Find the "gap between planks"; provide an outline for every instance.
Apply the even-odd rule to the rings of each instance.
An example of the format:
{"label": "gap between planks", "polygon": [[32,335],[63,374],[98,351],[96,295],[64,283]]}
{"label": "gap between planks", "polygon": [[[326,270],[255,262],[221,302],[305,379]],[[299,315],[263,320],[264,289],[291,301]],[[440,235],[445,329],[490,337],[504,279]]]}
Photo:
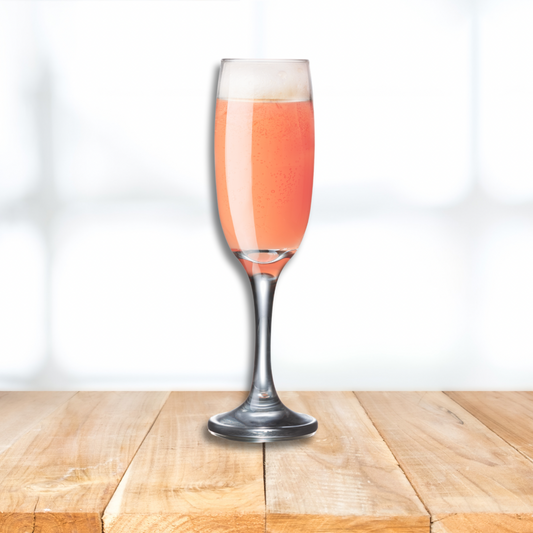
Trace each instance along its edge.
{"label": "gap between planks", "polygon": [[367,531],[430,533],[430,516],[373,423],[352,391],[334,391],[330,392],[284,392],[284,399],[291,408],[315,416],[319,421],[319,431],[316,437],[285,443],[272,443],[267,446],[266,476],[268,497],[267,514],[267,528],[271,533]]}
{"label": "gap between planks", "polygon": [[[116,485],[115,490],[111,494],[100,515],[100,519],[101,533],[106,533],[103,518],[107,506],[120,486],[123,478],[128,472],[131,464],[135,457],[136,456],[160,415],[163,409],[169,400],[171,394],[169,391],[167,398],[162,404],[153,421],[147,431],[128,464],[123,473],[123,474]],[[35,526],[35,512],[34,514],[34,528]],[[34,533],[34,530],[31,531]]]}
{"label": "gap between planks", "polygon": [[[17,400],[22,407],[21,413],[27,411],[32,402],[37,406],[19,420],[13,417],[2,437],[5,445],[0,454],[3,490],[0,494],[3,511],[0,515],[0,530],[6,532],[81,531],[103,532],[101,516],[105,503],[116,488],[113,477],[124,472],[114,472],[107,465],[111,460],[104,461],[98,456],[105,452],[100,449],[96,431],[116,428],[122,440],[118,449],[103,447],[119,462],[131,463],[130,457],[135,455],[143,441],[168,398],[168,393],[156,393],[156,399],[145,397],[147,393],[123,393],[130,400],[122,401],[118,393],[106,392],[60,393],[66,396],[66,401],[50,397],[51,393],[28,393],[28,395],[42,394],[43,402]],[[117,426],[110,424],[105,412],[106,405],[111,408],[118,406]],[[78,512],[78,503],[85,495],[89,496],[88,509],[83,513]],[[92,437],[93,445],[86,445],[86,436]],[[109,444],[114,444],[113,438],[104,439]],[[64,490],[68,490],[68,498],[64,498]],[[42,411],[44,415],[34,419]],[[125,432],[120,431],[123,423]],[[78,474],[82,477],[76,481]],[[33,498],[34,506],[30,507]]]}
{"label": "gap between planks", "polygon": [[[430,526],[429,533],[439,533],[441,530],[439,523],[446,519],[452,518],[456,515],[450,515],[446,517],[436,517],[430,511],[421,495],[417,489],[416,485],[413,483],[408,473],[401,465],[396,455],[385,439],[379,429],[374,422],[370,414],[367,410],[362,402],[360,402],[363,409],[375,427],[381,438],[393,455],[399,467],[402,471],[418,497],[430,517]],[[443,392],[455,403],[462,408],[463,406],[456,401],[444,391]],[[484,424],[490,432],[496,433],[493,430]],[[426,393],[425,391],[421,396],[420,400],[421,402]],[[355,396],[357,397],[357,392],[352,391]],[[478,417],[471,413],[478,421]],[[465,406],[464,408],[470,412]],[[512,444],[511,446],[516,449]]]}
{"label": "gap between planks", "polygon": [[494,433],[510,446],[523,456],[529,461],[533,463],[533,458],[529,456],[524,452],[510,440],[499,432],[494,429],[476,415],[468,404],[467,402],[461,403],[453,397],[453,393],[447,391],[443,391],[444,394],[461,407],[467,411],[484,425],[490,431]]}
{"label": "gap between planks", "polygon": [[[430,517],[431,521],[430,527],[432,532],[437,533],[437,529],[441,527],[441,522],[445,519],[441,516],[434,516],[428,510],[426,505],[409,476],[399,462],[397,457],[390,447],[362,402],[360,402],[356,392],[351,391],[361,406],[379,435],[381,439],[390,451],[399,467],[403,473]],[[162,404],[152,422],[132,456],[121,478],[114,489],[113,493],[109,498],[109,502],[117,490],[123,477],[128,473],[131,463],[138,453],[164,408],[170,398],[170,394]],[[487,428],[487,430],[496,435],[504,442],[523,456],[531,463],[533,460],[524,453],[500,434],[485,423],[480,420],[476,414],[453,398],[447,392],[443,393],[455,404],[469,412],[472,416]],[[267,527],[266,519],[267,515],[266,467],[266,456],[267,448],[264,443],[262,447],[263,471],[263,480],[265,511],[265,532]],[[38,498],[34,508],[32,533],[35,531],[36,521],[36,516],[35,509],[38,507]],[[103,517],[104,511],[100,515],[101,533],[106,533],[103,521]],[[451,513],[446,519],[454,519]],[[75,393],[68,401],[78,393]],[[60,409],[60,405],[55,409]]]}
{"label": "gap between planks", "polygon": [[264,533],[265,523],[263,446],[218,439],[209,434],[205,423],[213,412],[229,409],[244,398],[242,393],[197,392],[173,392],[136,455],[105,511],[103,517],[105,533],[131,533],[135,531],[149,533],[175,531],[225,531],[230,522],[236,531],[247,531],[251,528],[257,533]]}
{"label": "gap between planks", "polygon": [[[336,427],[324,414],[335,408],[335,401],[341,400],[338,431],[329,431],[314,441],[263,445],[257,462],[250,462],[245,482],[251,483],[249,473],[257,472],[254,491],[261,495],[261,504],[256,506],[256,531],[319,531],[379,530],[429,532],[430,517],[387,446],[351,390],[341,393],[320,393],[324,428]],[[212,531],[222,531],[224,526],[220,519],[234,519],[232,492],[238,500],[235,505],[242,507],[242,480],[227,495],[226,503],[217,498],[218,514],[211,504],[196,489],[216,489],[216,479],[206,486],[199,481],[196,465],[208,464],[215,474],[219,471],[207,452],[213,447],[211,454],[221,452],[229,458],[227,472],[221,471],[224,479],[233,472],[231,465],[237,453],[249,455],[250,447],[235,443],[221,445],[197,435],[199,426],[205,427],[204,416],[215,408],[223,408],[215,393],[200,395],[188,392],[189,407],[177,395],[164,406],[158,419],[134,458],[120,484],[104,513],[104,533],[130,533],[136,531],[167,531],[171,528],[186,531],[200,531],[199,527],[213,527]],[[271,452],[277,456],[277,466],[288,471],[294,483],[308,479],[310,467],[320,467],[323,479],[337,485],[340,502],[319,484],[310,490],[318,495],[318,506],[303,504],[301,492],[296,491],[293,509],[285,505],[283,488],[271,485]],[[153,460],[163,461],[161,454],[168,446],[159,444],[158,436],[165,435],[165,439],[174,438],[169,431],[177,431],[178,426],[182,426],[181,436],[186,454],[164,463],[165,468],[153,464]],[[365,509],[364,498],[356,491],[347,497],[343,483],[355,477],[361,477],[373,485],[362,484],[360,488],[372,508]],[[312,407],[314,395],[307,393],[286,393],[302,411]],[[383,487],[389,496],[391,491],[401,497],[401,503],[391,503],[388,495],[382,502],[386,507],[387,513],[374,500],[382,495],[379,487]],[[178,482],[187,498],[169,493],[169,489],[177,487],[174,473],[184,468],[187,473]],[[354,496],[359,503],[353,509],[354,513],[343,512],[343,505],[353,505]],[[254,506],[250,500],[247,520],[252,524]],[[338,441],[339,446],[336,455],[330,444]],[[190,517],[201,522],[189,528]],[[192,459],[192,466],[183,463],[184,458]],[[375,447],[378,470],[372,458]],[[329,473],[331,460],[337,467]],[[207,404],[203,406],[198,402],[201,396]],[[182,420],[176,420],[175,413],[181,413]],[[229,396],[223,403],[234,403]],[[150,489],[157,502],[150,500]],[[357,451],[365,455],[357,459]],[[332,439],[329,446],[324,441]],[[343,458],[349,462],[347,469]],[[347,416],[358,423],[353,424]]]}
{"label": "gap between planks", "polygon": [[390,451],[394,458],[398,466],[403,473],[409,483],[413,489],[416,495],[425,509],[430,518],[430,528],[429,532],[432,533],[433,523],[433,518],[432,514],[426,505],[420,494],[407,473],[402,467],[397,458],[395,454],[386,441],[367,410],[362,402],[360,402],[355,391],[352,391],[357,400],[366,414],[382,440],[387,447]]}
{"label": "gap between planks", "polygon": [[[527,458],[505,439],[499,434],[506,431],[505,427],[492,429],[491,419],[485,416],[482,407],[475,413],[465,408],[462,402],[443,392],[415,393],[371,393],[354,393],[376,427],[426,508],[431,510],[431,532],[436,533],[460,532],[507,533],[532,533],[531,495],[526,479],[531,479],[531,459]],[[457,502],[453,505],[447,501],[447,491],[435,490],[434,483],[439,482],[439,475],[449,485],[448,489],[457,489]],[[470,438],[474,446],[482,445],[487,454],[480,459],[466,444]],[[405,437],[400,436],[407,431],[411,436],[406,439],[413,441],[414,448],[406,447]],[[446,471],[446,461],[454,458],[453,452],[458,462],[450,464],[451,470]],[[422,462],[427,454],[426,460],[436,459],[433,468]],[[456,475],[448,476],[455,471],[468,482],[463,485]],[[442,449],[451,444],[452,455],[442,453]],[[444,414],[456,417],[455,421],[445,420]],[[415,445],[417,432],[424,438]],[[426,469],[430,474],[430,479],[424,479]],[[462,410],[461,420],[455,413]],[[430,449],[432,439],[437,447]],[[488,420],[489,424],[482,422],[483,417]],[[502,489],[493,493],[489,489]],[[488,468],[494,468],[492,476]],[[437,418],[428,416],[432,412]],[[487,485],[479,485],[480,480]],[[395,416],[401,417],[395,422]]]}

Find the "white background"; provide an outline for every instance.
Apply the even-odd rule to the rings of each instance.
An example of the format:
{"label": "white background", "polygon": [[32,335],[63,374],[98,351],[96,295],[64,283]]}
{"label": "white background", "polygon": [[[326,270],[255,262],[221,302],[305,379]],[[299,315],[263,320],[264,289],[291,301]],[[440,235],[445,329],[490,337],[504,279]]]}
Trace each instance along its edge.
{"label": "white background", "polygon": [[226,57],[308,58],[311,62],[316,116],[316,156],[313,207],[304,243],[279,280],[273,324],[274,375],[279,389],[531,389],[533,380],[533,4],[530,0],[219,0],[97,1],[3,0],[0,4],[0,389],[246,389],[249,381],[253,343],[253,311],[248,280],[223,239],[216,208],[212,149],[214,101],[220,59]]}

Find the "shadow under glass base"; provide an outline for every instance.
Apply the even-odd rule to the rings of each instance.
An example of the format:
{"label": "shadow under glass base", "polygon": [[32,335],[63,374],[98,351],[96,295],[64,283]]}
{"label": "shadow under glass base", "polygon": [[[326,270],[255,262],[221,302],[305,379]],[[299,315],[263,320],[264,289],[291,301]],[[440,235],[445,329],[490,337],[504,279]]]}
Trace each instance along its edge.
{"label": "shadow under glass base", "polygon": [[209,432],[218,437],[234,440],[260,443],[295,439],[312,436],[316,433],[318,425],[316,419],[311,416],[295,412],[289,409],[278,400],[274,405],[269,405],[263,409],[255,405],[253,411],[248,401],[232,411],[216,415],[210,418],[208,425]]}

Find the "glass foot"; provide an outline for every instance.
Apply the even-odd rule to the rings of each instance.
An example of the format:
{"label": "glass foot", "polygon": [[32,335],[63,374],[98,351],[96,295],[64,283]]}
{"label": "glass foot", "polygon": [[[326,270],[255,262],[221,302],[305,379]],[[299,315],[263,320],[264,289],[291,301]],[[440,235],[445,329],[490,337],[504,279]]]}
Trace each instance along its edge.
{"label": "glass foot", "polygon": [[312,436],[316,433],[318,426],[316,419],[308,415],[295,412],[285,407],[279,400],[275,405],[271,405],[267,408],[263,409],[255,407],[252,411],[250,404],[246,402],[239,407],[229,412],[219,414],[211,417],[208,423],[208,429],[210,433],[218,437],[234,440],[260,443],[295,439]]}

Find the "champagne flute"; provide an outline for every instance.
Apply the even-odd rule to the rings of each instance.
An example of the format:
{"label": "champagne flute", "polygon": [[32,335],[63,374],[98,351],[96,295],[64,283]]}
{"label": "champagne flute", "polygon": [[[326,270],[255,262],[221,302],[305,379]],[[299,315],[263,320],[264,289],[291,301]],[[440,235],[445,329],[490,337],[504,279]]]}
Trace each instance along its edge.
{"label": "champagne flute", "polygon": [[213,416],[208,423],[208,429],[214,435],[230,439],[253,442],[268,442],[313,436],[317,429],[317,420],[308,415],[294,412],[283,405],[276,391],[272,377],[270,344],[272,308],[275,288],[280,272],[297,250],[307,226],[311,203],[314,159],[314,119],[309,64],[308,60],[249,60],[223,59],[218,84],[215,124],[215,165],[218,208],[222,227],[229,246],[248,274],[253,291],[256,325],[256,341],[253,379],[249,396],[243,404],[232,411]]}

